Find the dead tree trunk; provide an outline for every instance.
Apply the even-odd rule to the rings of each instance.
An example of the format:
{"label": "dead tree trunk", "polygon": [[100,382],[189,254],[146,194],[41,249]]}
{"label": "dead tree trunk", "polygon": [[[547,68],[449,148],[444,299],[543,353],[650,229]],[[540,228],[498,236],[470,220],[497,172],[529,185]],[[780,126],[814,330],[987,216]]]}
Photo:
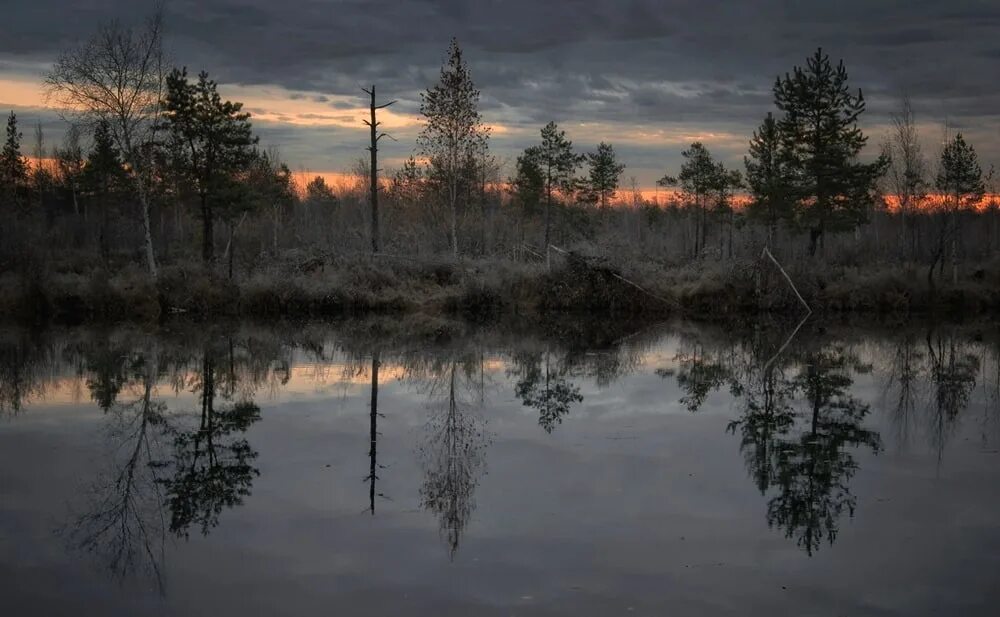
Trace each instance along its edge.
{"label": "dead tree trunk", "polygon": [[394,100],[382,105],[376,105],[376,92],[374,83],[370,89],[361,89],[370,96],[370,120],[364,120],[365,124],[370,127],[370,145],[368,149],[370,153],[370,194],[371,216],[371,237],[372,255],[378,254],[380,247],[378,200],[378,166],[377,162],[378,144],[380,139],[389,135],[378,131],[379,123],[376,118],[376,111],[389,106],[397,101]]}

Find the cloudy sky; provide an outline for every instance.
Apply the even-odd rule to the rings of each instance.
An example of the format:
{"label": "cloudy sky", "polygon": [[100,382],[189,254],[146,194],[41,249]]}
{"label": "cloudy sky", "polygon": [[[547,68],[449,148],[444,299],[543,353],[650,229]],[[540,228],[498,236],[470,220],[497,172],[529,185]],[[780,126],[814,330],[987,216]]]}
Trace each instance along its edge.
{"label": "cloudy sky", "polygon": [[[870,109],[863,122],[876,146],[902,93],[910,93],[929,155],[936,152],[946,124],[965,133],[979,151],[985,166],[1000,161],[1000,2],[993,0],[763,0],[740,2],[689,0],[167,0],[167,45],[172,63],[206,71],[221,84],[224,96],[244,102],[264,143],[277,146],[294,168],[316,172],[345,170],[365,152],[361,86],[376,84],[379,92],[400,102],[383,118],[397,141],[383,143],[389,167],[410,156],[419,126],[419,92],[435,81],[450,38],[458,37],[482,94],[481,106],[486,122],[495,128],[491,147],[507,161],[536,139],[540,126],[555,120],[581,150],[604,140],[612,142],[640,185],[647,186],[679,164],[679,151],[696,139],[733,165],[741,161],[749,135],[772,106],[771,87],[776,76],[801,63],[819,46],[846,63],[853,85],[863,88]],[[0,42],[0,109],[15,109],[27,127],[41,121],[51,139],[58,139],[61,120],[42,98],[39,83],[58,51],[91,34],[100,22],[112,18],[138,23],[151,6],[139,0],[4,0]]]}

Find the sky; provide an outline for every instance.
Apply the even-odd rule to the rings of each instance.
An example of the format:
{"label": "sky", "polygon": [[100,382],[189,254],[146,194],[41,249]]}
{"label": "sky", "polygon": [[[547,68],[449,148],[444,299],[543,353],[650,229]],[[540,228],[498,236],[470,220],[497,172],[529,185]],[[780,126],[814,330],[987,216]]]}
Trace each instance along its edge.
{"label": "sky", "polygon": [[[874,153],[904,92],[912,99],[927,157],[935,158],[947,124],[951,133],[962,131],[978,150],[984,167],[1000,162],[1000,0],[766,0],[739,2],[692,0],[166,0],[166,45],[171,63],[195,73],[206,69],[226,98],[244,102],[263,144],[277,147],[294,170],[314,172],[343,172],[367,152],[363,87],[375,84],[381,100],[399,100],[382,118],[396,141],[383,140],[381,159],[389,169],[413,154],[420,125],[419,94],[436,80],[451,37],[457,37],[482,95],[480,105],[485,122],[492,127],[491,149],[505,161],[508,174],[519,151],[538,140],[539,129],[550,120],[557,122],[580,151],[592,150],[600,140],[611,142],[627,167],[624,180],[646,188],[681,164],[680,152],[693,141],[702,141],[719,158],[739,168],[753,130],[774,106],[771,91],[775,78],[800,64],[819,47],[847,65],[851,85],[862,89],[869,107],[862,121]],[[41,82],[59,51],[91,35],[100,22],[113,18],[138,24],[153,6],[141,0],[1,0],[3,19],[0,40],[0,111],[16,110],[26,137],[40,121],[50,142],[58,140],[65,124],[42,95]]]}

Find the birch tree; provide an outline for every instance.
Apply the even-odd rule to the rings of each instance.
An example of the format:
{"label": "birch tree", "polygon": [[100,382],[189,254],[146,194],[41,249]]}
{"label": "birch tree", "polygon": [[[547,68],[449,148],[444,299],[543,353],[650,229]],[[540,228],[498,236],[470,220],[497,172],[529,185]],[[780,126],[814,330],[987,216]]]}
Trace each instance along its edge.
{"label": "birch tree", "polygon": [[94,36],[79,46],[62,52],[46,79],[48,93],[82,120],[92,122],[105,121],[127,168],[129,178],[138,199],[144,237],[144,252],[150,276],[155,279],[157,272],[150,217],[152,152],[163,83],[162,49],[163,11],[158,5],[150,18],[141,27],[129,27],[115,20],[100,26]]}
{"label": "birch tree", "polygon": [[918,249],[918,239],[916,223],[916,215],[927,193],[927,165],[920,146],[914,113],[909,98],[904,96],[899,110],[891,114],[891,131],[882,149],[890,161],[886,176],[887,189],[896,198],[899,211],[909,235],[909,251],[911,259],[916,257]]}

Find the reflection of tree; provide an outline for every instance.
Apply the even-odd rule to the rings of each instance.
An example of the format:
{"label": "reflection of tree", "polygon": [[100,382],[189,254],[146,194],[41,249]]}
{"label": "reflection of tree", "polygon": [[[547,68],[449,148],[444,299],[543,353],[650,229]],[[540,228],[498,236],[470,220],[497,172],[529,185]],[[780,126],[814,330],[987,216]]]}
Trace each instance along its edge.
{"label": "reflection of tree", "polygon": [[701,346],[696,344],[692,353],[679,353],[676,358],[680,364],[676,374],[670,371],[662,370],[657,373],[662,377],[674,375],[678,385],[685,393],[680,400],[688,411],[697,411],[701,406],[709,393],[719,388],[730,381],[730,372],[722,362],[705,351]]}
{"label": "reflection of tree", "polygon": [[[791,355],[783,355],[801,324],[780,347],[762,340],[763,333],[758,332],[748,341],[714,353],[696,344],[697,353],[680,355],[681,366],[675,377],[686,395],[681,399],[691,412],[698,410],[708,393],[725,385],[743,406],[740,416],[728,425],[728,431],[740,434],[740,446],[749,474],[762,494],[772,493],[767,508],[768,526],[777,527],[811,555],[824,541],[835,542],[839,519],[846,512],[853,514],[855,499],[847,486],[858,467],[850,448],[866,446],[877,452],[882,448],[879,434],[862,427],[870,408],[849,393],[853,380],[850,372],[867,370],[841,346],[831,344],[804,355],[801,368],[795,368]],[[799,405],[808,406],[805,414],[796,411]],[[670,374],[666,371],[657,371],[662,377]]]}
{"label": "reflection of tree", "polygon": [[550,364],[550,354],[546,351],[541,359],[535,354],[520,356],[518,373],[521,377],[515,386],[516,396],[527,406],[535,408],[539,414],[538,423],[547,433],[551,433],[557,424],[561,424],[563,418],[569,411],[572,405],[583,401],[583,397],[579,392],[579,388],[565,378],[565,370],[553,370]]}
{"label": "reflection of tree", "polygon": [[960,347],[954,336],[945,336],[940,333],[927,332],[926,343],[930,365],[931,379],[934,389],[933,410],[931,426],[931,439],[940,457],[949,433],[960,413],[968,407],[980,367],[979,358]]}
{"label": "reflection of tree", "polygon": [[759,373],[751,373],[739,390],[743,392],[744,410],[740,418],[730,423],[728,427],[729,432],[741,431],[740,450],[743,454],[747,468],[758,489],[763,493],[769,488],[776,473],[775,469],[778,464],[776,443],[779,438],[787,433],[794,424],[795,416],[791,403],[794,396],[794,386],[784,378],[783,372],[773,366],[767,366]]}
{"label": "reflection of tree", "polygon": [[906,332],[902,338],[894,343],[885,385],[886,397],[891,401],[889,405],[892,420],[898,431],[898,440],[904,444],[909,439],[910,422],[918,408],[918,387],[921,380],[921,367],[924,356],[919,350],[916,339]]}
{"label": "reflection of tree", "polygon": [[129,350],[110,344],[107,339],[101,338],[87,355],[86,360],[87,373],[86,384],[90,391],[92,400],[104,411],[108,411],[114,404],[118,396],[128,380],[127,369],[131,360]]}
{"label": "reflection of tree", "polygon": [[775,478],[778,494],[769,501],[767,516],[769,525],[780,527],[810,555],[819,548],[824,538],[831,544],[835,541],[839,519],[845,510],[853,516],[855,500],[849,489],[848,482],[857,470],[857,463],[848,447],[869,446],[875,453],[881,449],[879,433],[862,428],[862,423],[870,408],[847,392],[853,382],[848,370],[848,360],[843,350],[833,347],[807,355],[806,366],[793,381],[794,386],[801,392],[810,409],[808,428],[795,439],[776,440]]}
{"label": "reflection of tree", "polygon": [[19,332],[12,333],[9,337],[0,331],[0,413],[7,412],[17,415],[24,403],[34,396],[43,394],[44,382],[41,376],[50,361],[47,346]]}
{"label": "reflection of tree", "polygon": [[160,480],[165,487],[171,512],[170,530],[175,534],[187,536],[187,528],[196,523],[204,536],[217,524],[222,510],[242,504],[243,498],[249,495],[253,480],[260,472],[251,464],[257,455],[245,438],[238,437],[260,418],[259,408],[252,401],[241,401],[219,409],[215,408],[216,386],[216,371],[211,352],[206,350],[203,357],[200,383],[194,388],[200,391],[201,412],[198,425],[188,430],[178,429],[173,430],[173,476]]}
{"label": "reflection of tree", "polygon": [[114,422],[111,434],[111,471],[98,477],[90,492],[91,499],[86,511],[75,520],[69,531],[70,541],[83,550],[98,555],[115,577],[124,577],[138,568],[150,571],[162,592],[161,564],[163,547],[162,522],[163,495],[160,491],[156,465],[152,462],[161,448],[158,439],[166,426],[164,403],[152,400],[157,372],[154,353],[134,357],[127,371],[137,382],[138,395],[131,403],[114,402],[108,407]]}
{"label": "reflection of tree", "polygon": [[452,556],[457,552],[462,534],[475,507],[474,492],[485,467],[485,451],[487,444],[484,423],[460,400],[459,383],[459,363],[453,360],[438,369],[431,387],[431,396],[443,394],[444,402],[437,406],[427,425],[428,439],[421,452],[426,476],[420,491],[423,507],[436,515]]}

